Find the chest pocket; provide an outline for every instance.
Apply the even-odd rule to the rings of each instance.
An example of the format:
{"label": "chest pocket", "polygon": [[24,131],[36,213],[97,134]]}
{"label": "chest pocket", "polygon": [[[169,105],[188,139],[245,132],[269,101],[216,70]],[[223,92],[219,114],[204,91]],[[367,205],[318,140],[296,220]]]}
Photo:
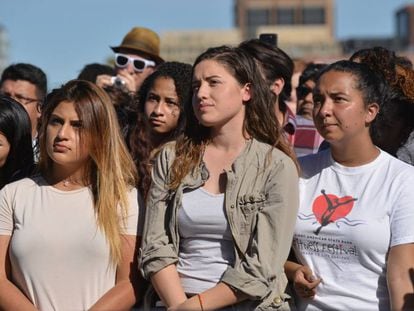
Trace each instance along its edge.
{"label": "chest pocket", "polygon": [[243,213],[243,214],[248,215],[254,213],[263,209],[266,199],[266,195],[263,193],[252,193],[250,194],[246,194],[238,197],[238,203],[240,208]]}

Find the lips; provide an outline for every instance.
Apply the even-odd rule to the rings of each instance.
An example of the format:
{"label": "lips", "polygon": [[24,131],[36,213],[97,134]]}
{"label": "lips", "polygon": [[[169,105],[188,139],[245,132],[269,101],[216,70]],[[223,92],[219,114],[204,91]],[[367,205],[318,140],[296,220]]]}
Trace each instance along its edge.
{"label": "lips", "polygon": [[54,153],[55,152],[65,152],[71,149],[69,148],[63,144],[57,143],[56,142],[53,146]]}
{"label": "lips", "polygon": [[151,125],[155,126],[159,126],[164,124],[165,122],[159,119],[150,118],[149,121]]}
{"label": "lips", "polygon": [[204,111],[208,109],[208,108],[213,106],[212,104],[204,103],[200,103],[197,105],[197,109],[200,111]]}

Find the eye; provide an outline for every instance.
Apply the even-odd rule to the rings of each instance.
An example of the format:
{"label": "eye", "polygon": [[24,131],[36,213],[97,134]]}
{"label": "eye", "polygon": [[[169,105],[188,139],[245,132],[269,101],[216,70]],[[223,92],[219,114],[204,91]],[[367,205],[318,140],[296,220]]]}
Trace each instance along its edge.
{"label": "eye", "polygon": [[55,117],[52,116],[49,121],[49,124],[54,125],[61,125],[63,124],[63,120],[61,118]]}
{"label": "eye", "polygon": [[200,86],[200,83],[196,82],[197,83],[193,83],[191,87],[192,87],[193,92],[199,91],[198,90]]}
{"label": "eye", "polygon": [[83,125],[82,121],[78,120],[80,121],[71,121],[71,126],[76,129],[80,129],[84,126]]}
{"label": "eye", "polygon": [[220,83],[220,81],[216,79],[211,79],[209,82],[210,86],[215,86]]}
{"label": "eye", "polygon": [[151,102],[155,102],[158,101],[158,96],[154,95],[156,94],[151,93],[149,95],[148,93],[147,100],[147,101]]}
{"label": "eye", "polygon": [[166,102],[168,106],[178,106],[178,103],[174,100],[170,99],[166,99]]}
{"label": "eye", "polygon": [[341,96],[336,96],[333,98],[334,102],[335,102],[339,103],[347,101],[346,100],[346,98]]}

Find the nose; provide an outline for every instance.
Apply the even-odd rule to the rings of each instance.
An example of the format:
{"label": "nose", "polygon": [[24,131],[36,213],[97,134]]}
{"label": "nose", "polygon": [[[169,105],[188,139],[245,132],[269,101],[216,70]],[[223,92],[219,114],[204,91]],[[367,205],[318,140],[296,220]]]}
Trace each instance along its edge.
{"label": "nose", "polygon": [[332,115],[332,101],[329,99],[325,99],[327,100],[323,100],[319,105],[314,105],[314,115],[318,116],[322,118],[325,118]]}
{"label": "nose", "polygon": [[59,140],[63,140],[67,139],[68,131],[68,125],[64,124],[59,128],[59,129],[57,133],[57,137]]}
{"label": "nose", "polygon": [[155,105],[153,110],[152,113],[153,114],[158,116],[163,115],[164,115],[164,103],[162,101],[158,101]]}
{"label": "nose", "polygon": [[304,98],[305,101],[308,102],[313,103],[313,96],[312,92],[309,92]]}
{"label": "nose", "polygon": [[200,83],[200,84],[196,91],[194,95],[195,95],[197,99],[202,99],[207,98],[207,88],[205,84],[206,83]]}

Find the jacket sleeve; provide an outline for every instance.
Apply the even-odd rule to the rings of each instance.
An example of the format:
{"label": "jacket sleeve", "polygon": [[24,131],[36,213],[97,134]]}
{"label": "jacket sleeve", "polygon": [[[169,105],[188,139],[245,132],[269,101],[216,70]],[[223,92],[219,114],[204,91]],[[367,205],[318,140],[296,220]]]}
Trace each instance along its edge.
{"label": "jacket sleeve", "polygon": [[173,246],[170,236],[168,210],[168,201],[169,197],[168,182],[168,172],[170,163],[172,163],[171,157],[172,151],[171,145],[167,145],[158,155],[155,161],[152,171],[152,183],[148,195],[145,217],[145,221],[142,239],[142,244],[139,253],[139,264],[142,275],[147,279],[154,273],[171,264],[177,262],[178,256]]}
{"label": "jacket sleeve", "polygon": [[222,277],[221,281],[249,296],[250,300],[262,300],[275,292],[279,295],[283,294],[287,281],[283,267],[290,250],[299,203],[298,186],[298,172],[293,162],[290,158],[272,153],[276,158],[271,163],[271,170],[266,179],[263,191],[265,195],[265,202],[258,202],[249,207],[245,206],[247,210],[252,209],[256,211],[253,222],[251,232],[246,249],[237,254],[234,267],[229,267]]}

